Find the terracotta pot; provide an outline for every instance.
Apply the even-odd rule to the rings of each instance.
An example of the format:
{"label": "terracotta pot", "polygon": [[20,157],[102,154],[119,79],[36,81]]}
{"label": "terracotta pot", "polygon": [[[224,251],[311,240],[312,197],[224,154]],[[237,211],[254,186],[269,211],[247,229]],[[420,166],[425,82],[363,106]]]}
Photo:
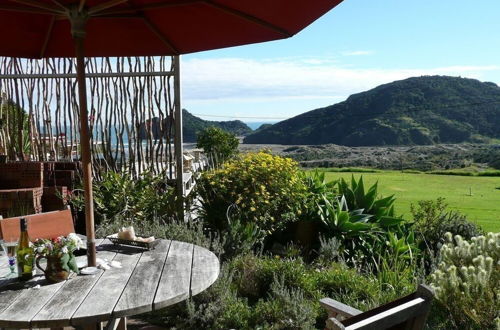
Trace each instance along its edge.
{"label": "terracotta pot", "polygon": [[295,232],[295,238],[296,242],[305,247],[311,246],[317,240],[318,236],[318,230],[317,225],[314,221],[309,221],[301,220],[296,223]]}
{"label": "terracotta pot", "polygon": [[[69,272],[66,271],[62,268],[61,257],[57,256],[38,256],[36,259],[36,265],[40,270],[44,272],[47,282],[52,283],[56,283],[61,282],[67,280],[69,276]],[[40,259],[47,259],[47,264],[44,270],[40,265]]]}

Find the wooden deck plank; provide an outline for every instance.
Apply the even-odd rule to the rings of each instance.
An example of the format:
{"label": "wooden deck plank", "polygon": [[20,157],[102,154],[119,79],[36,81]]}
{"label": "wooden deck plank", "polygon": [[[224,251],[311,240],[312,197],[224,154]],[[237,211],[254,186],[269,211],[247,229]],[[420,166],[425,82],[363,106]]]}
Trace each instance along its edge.
{"label": "wooden deck plank", "polygon": [[193,296],[201,292],[206,289],[214,283],[218,277],[220,268],[219,261],[215,254],[208,250],[198,246],[194,247],[193,263],[193,267],[191,281],[191,295]]}
{"label": "wooden deck plank", "polygon": [[172,241],[162,275],[159,284],[154,301],[153,309],[157,310],[179,302],[189,298],[191,273],[192,269],[192,264],[194,245],[183,242]]}
{"label": "wooden deck plank", "polygon": [[155,295],[164,264],[168,253],[171,241],[166,240],[162,240],[154,249],[143,253],[122,294],[116,305],[112,315],[115,318],[134,315],[146,312],[151,311]]}
{"label": "wooden deck plank", "polygon": [[[69,326],[71,317],[104,272],[101,270],[97,275],[77,276],[77,277],[65,282],[63,286],[34,317],[31,322],[31,327],[36,328],[42,328],[47,327],[51,328]],[[98,255],[99,258],[113,259],[116,253],[115,252],[101,251]]]}
{"label": "wooden deck plank", "polygon": [[[136,249],[129,251],[124,247],[122,253],[118,253],[113,260],[121,263],[122,268],[115,268],[105,271],[91,291],[73,315],[71,321],[72,326],[79,326],[95,322],[99,322],[109,320],[112,312],[138,262],[142,252],[137,253]],[[126,253],[128,252],[134,252],[136,253]]]}

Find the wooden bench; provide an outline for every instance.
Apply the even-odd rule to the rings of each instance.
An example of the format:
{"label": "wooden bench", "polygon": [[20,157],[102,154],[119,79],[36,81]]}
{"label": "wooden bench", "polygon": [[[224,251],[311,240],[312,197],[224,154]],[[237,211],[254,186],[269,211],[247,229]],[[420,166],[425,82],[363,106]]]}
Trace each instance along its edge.
{"label": "wooden bench", "polygon": [[33,240],[39,238],[46,238],[48,239],[60,236],[66,236],[70,233],[74,233],[75,232],[71,210],[70,211],[69,207],[63,210],[29,215],[3,219],[0,215],[0,235],[3,239],[14,240],[19,239],[20,233],[20,218],[23,217],[28,220],[28,235]]}
{"label": "wooden bench", "polygon": [[423,329],[427,318],[432,300],[434,296],[432,289],[424,285],[419,285],[417,291],[409,295],[371,310],[366,312],[362,312],[356,309],[329,298],[324,298],[320,300],[321,305],[328,311],[328,318],[326,324],[326,329],[337,330],[348,330],[361,329],[366,330],[370,329],[413,330]]}

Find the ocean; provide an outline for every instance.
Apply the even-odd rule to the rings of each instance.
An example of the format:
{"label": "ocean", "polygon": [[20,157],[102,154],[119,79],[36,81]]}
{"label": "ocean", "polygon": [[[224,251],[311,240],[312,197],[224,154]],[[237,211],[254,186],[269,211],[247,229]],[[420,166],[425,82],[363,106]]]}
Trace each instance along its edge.
{"label": "ocean", "polygon": [[245,122],[245,124],[251,128],[253,130],[254,130],[258,129],[261,125],[266,124],[274,124],[278,122],[279,121],[269,121],[265,122]]}

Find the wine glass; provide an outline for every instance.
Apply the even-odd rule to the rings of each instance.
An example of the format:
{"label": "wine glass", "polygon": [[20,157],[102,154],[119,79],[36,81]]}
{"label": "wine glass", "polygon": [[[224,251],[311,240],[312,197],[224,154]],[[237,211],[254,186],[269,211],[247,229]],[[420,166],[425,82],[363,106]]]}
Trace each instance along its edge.
{"label": "wine glass", "polygon": [[18,243],[17,239],[12,238],[8,239],[0,240],[2,246],[4,251],[8,258],[8,261],[10,272],[8,275],[4,276],[4,278],[10,278],[17,277],[16,270],[16,251]]}

